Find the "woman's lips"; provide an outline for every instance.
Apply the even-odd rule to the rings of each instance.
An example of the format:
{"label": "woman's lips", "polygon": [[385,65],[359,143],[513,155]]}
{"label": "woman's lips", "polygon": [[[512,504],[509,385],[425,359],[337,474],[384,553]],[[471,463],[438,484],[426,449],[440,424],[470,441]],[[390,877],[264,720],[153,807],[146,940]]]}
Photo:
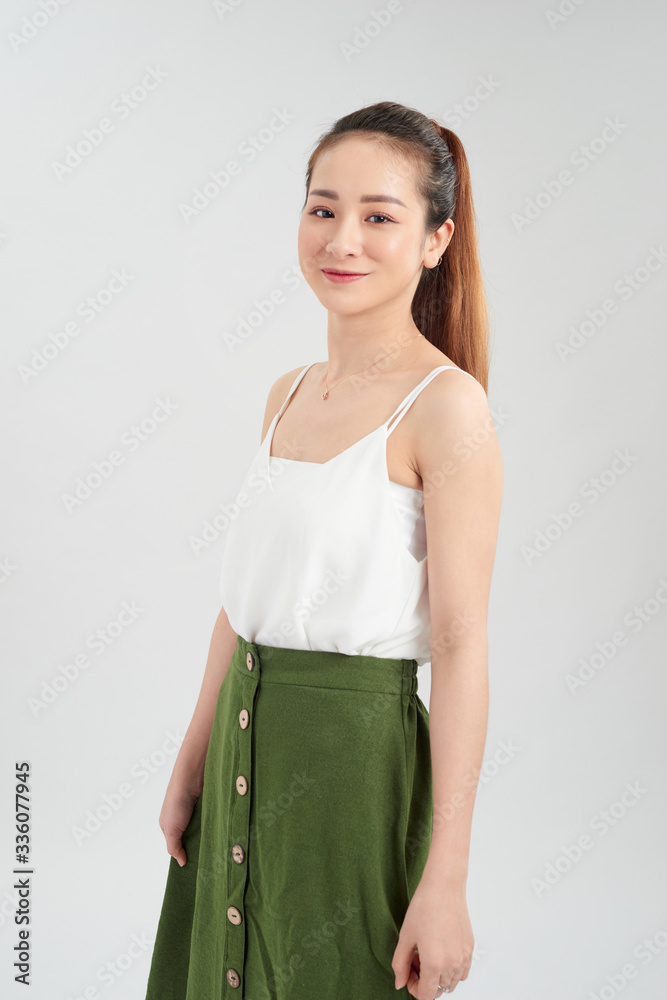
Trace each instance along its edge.
{"label": "woman's lips", "polygon": [[363,273],[340,272],[330,269],[322,269],[322,273],[331,281],[338,283],[345,283],[357,280],[367,275]]}

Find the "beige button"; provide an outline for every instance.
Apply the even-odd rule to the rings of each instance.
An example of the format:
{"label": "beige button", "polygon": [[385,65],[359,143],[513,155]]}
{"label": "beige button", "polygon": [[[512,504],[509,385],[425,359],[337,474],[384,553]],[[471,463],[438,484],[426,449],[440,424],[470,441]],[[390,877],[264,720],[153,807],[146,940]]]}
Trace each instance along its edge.
{"label": "beige button", "polygon": [[232,849],[232,853],[233,859],[236,863],[242,863],[245,857],[245,852],[242,846],[238,844],[234,844]]}
{"label": "beige button", "polygon": [[249,714],[246,709],[242,709],[239,715],[239,724],[242,729],[246,729],[248,725],[249,721]]}
{"label": "beige button", "polygon": [[231,986],[235,988],[240,985],[240,977],[236,969],[231,968],[226,971],[226,978],[228,982]]}
{"label": "beige button", "polygon": [[242,795],[246,794],[247,790],[247,783],[246,779],[243,775],[239,775],[236,780],[236,788],[238,792]]}
{"label": "beige button", "polygon": [[252,652],[248,651],[246,659],[247,666],[250,671],[252,671],[254,667],[254,658]]}
{"label": "beige button", "polygon": [[242,921],[242,915],[238,908],[231,906],[227,908],[227,915],[230,922],[236,925],[240,924]]}

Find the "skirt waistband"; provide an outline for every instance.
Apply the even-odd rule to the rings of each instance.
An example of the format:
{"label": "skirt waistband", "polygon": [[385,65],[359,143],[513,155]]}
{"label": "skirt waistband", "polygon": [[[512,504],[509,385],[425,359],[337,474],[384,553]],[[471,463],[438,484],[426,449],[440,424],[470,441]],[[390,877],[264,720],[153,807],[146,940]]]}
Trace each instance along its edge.
{"label": "skirt waistband", "polygon": [[352,655],[334,651],[322,651],[270,646],[249,641],[237,634],[237,646],[229,667],[238,671],[245,677],[252,676],[265,682],[343,688],[371,692],[415,695],[418,689],[418,665],[416,659],[387,658],[364,655]]}

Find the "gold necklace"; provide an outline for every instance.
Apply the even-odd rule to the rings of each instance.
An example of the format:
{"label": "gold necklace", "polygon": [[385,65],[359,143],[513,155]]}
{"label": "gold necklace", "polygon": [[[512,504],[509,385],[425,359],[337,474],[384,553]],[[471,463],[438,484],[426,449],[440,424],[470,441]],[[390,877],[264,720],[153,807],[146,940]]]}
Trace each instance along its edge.
{"label": "gold necklace", "polygon": [[[384,356],[366,368],[355,372],[350,373],[336,382],[331,388],[333,388],[345,379],[354,374],[358,374],[366,371],[370,368],[378,364],[382,360],[398,352],[409,343],[419,337],[424,335],[420,333],[414,337],[411,338],[395,351]],[[321,394],[321,398],[325,400],[328,398],[330,392],[325,376],[325,392]]]}

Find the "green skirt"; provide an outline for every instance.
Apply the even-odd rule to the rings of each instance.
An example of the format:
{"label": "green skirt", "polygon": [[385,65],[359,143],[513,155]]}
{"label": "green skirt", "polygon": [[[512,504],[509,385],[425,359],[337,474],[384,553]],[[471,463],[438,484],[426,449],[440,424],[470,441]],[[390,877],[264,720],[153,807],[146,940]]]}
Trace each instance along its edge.
{"label": "green skirt", "polygon": [[150,968],[146,1000],[382,1000],[410,997],[407,988],[396,991],[391,963],[406,909],[423,871],[432,834],[432,782],[428,711],[417,693],[417,661],[277,647],[253,643],[240,637],[220,689],[205,764],[203,788],[182,841],[188,858],[183,868],[171,857]]}

